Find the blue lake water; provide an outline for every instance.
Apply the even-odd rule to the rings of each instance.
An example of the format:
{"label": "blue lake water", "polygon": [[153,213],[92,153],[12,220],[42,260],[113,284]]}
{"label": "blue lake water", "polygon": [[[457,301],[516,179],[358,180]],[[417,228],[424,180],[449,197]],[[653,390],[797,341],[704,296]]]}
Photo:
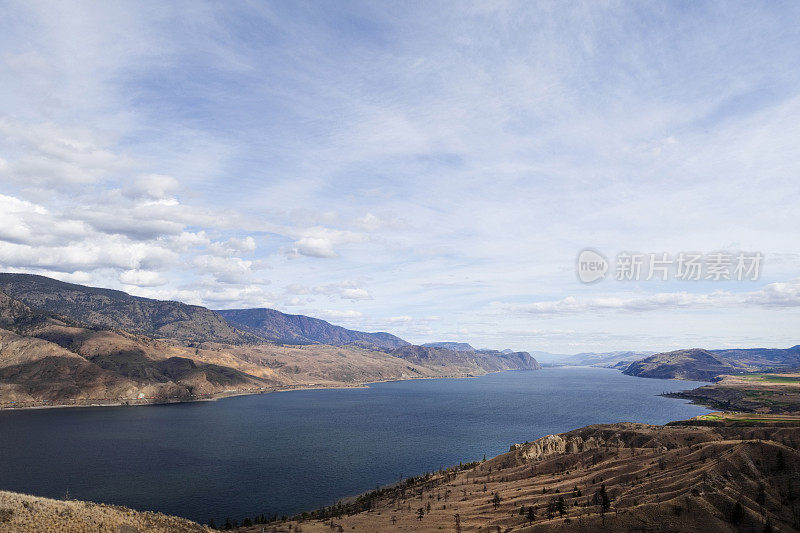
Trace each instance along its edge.
{"label": "blue lake water", "polygon": [[0,489],[60,498],[68,491],[70,497],[174,514],[205,522],[265,514],[290,514],[335,503],[338,499],[421,473],[506,452],[511,443],[522,442],[592,424],[630,421],[660,424],[709,412],[705,408],[658,396],[662,392],[694,388],[702,383],[636,378],[612,370],[592,368],[548,368],[540,371],[499,373],[472,379],[445,379],[379,383],[363,389],[297,391],[229,398],[213,402],[137,407],[78,408],[0,412]]}

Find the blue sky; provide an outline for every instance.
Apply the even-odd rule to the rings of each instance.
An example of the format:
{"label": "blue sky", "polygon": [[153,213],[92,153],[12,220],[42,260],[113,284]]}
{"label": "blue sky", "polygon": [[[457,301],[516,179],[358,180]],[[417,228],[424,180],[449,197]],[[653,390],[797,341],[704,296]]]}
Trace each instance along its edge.
{"label": "blue sky", "polygon": [[[800,231],[797,224],[800,176],[800,7],[797,3],[637,2],[240,2],[189,2],[4,2],[0,30],[0,268],[221,308],[265,306],[320,317],[356,329],[391,331],[412,341],[459,340],[482,346],[572,353],[593,350],[792,345],[800,343]],[[612,258],[620,252],[759,251],[766,257],[756,281],[577,282],[576,255],[588,246]]]}

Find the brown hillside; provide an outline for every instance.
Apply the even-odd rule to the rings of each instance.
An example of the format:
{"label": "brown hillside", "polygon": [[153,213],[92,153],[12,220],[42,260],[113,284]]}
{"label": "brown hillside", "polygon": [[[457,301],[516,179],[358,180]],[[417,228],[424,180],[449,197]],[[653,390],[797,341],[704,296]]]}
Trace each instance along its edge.
{"label": "brown hillside", "polygon": [[[653,426],[638,424],[596,425],[512,447],[511,451],[483,463],[424,476],[395,487],[364,495],[339,508],[323,510],[324,519],[269,525],[266,530],[308,532],[351,531],[368,532],[401,531],[455,531],[455,514],[459,516],[462,531],[536,532],[541,531],[638,531],[705,532],[762,531],[768,521],[775,531],[798,531],[800,512],[800,427],[704,427],[695,425]],[[605,513],[602,508],[603,489],[610,505]],[[526,513],[533,506],[536,518],[529,523]],[[500,496],[496,506],[493,500],[495,494]],[[420,520],[418,509],[425,511]],[[561,500],[563,517],[558,509]]]}

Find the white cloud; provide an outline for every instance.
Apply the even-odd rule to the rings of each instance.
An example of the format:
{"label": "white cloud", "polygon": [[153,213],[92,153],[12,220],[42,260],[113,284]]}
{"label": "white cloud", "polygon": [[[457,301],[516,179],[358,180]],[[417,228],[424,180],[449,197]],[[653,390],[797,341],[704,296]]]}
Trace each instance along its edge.
{"label": "white cloud", "polygon": [[246,254],[252,254],[256,249],[256,243],[254,238],[250,236],[243,238],[231,238],[225,241],[218,241],[210,244],[209,249],[212,253],[222,256],[226,256]]}
{"label": "white cloud", "polygon": [[5,173],[10,180],[22,183],[59,187],[97,182],[110,178],[113,174],[122,171],[130,166],[129,158],[115,154],[109,147],[110,142],[87,130],[61,128],[50,123],[34,124],[24,124],[4,119],[0,115],[0,132],[21,155],[7,161]]}
{"label": "white cloud", "polygon": [[357,282],[349,280],[320,286],[311,287],[298,284],[290,284],[284,287],[284,293],[294,295],[325,295],[331,297],[335,296],[339,298],[353,301],[362,300],[368,300],[372,299],[370,292],[359,285]]}
{"label": "white cloud", "polygon": [[124,188],[124,193],[129,196],[135,198],[146,198],[154,200],[159,200],[172,197],[178,191],[180,187],[178,180],[171,176],[158,174],[146,174],[136,177],[130,184]]}
{"label": "white cloud", "polygon": [[360,288],[347,288],[341,290],[339,294],[342,299],[354,300],[368,300],[372,299],[371,295],[366,289]]}
{"label": "white cloud", "polygon": [[324,227],[314,227],[299,232],[300,236],[287,251],[289,256],[294,256],[301,255],[320,258],[333,258],[337,256],[335,247],[350,243],[363,241],[365,237],[349,231],[332,229]]}
{"label": "white cloud", "polygon": [[322,317],[329,319],[335,320],[348,319],[357,319],[362,317],[362,313],[358,311],[354,310],[325,310],[319,313]]}
{"label": "white cloud", "polygon": [[707,309],[757,305],[770,308],[783,307],[800,307],[800,278],[788,282],[772,283],[754,291],[738,293],[720,290],[709,293],[692,293],[686,292],[660,293],[630,297],[612,296],[589,298],[582,299],[570,296],[560,300],[539,302],[528,304],[504,304],[496,303],[492,306],[500,310],[520,313],[548,315],[553,314],[575,314],[591,312],[616,311],[638,312],[643,311],[659,311],[667,309]]}
{"label": "white cloud", "polygon": [[168,281],[157,272],[152,271],[134,270],[129,270],[120,273],[119,278],[120,282],[127,285],[133,285],[141,287],[153,287],[165,285]]}

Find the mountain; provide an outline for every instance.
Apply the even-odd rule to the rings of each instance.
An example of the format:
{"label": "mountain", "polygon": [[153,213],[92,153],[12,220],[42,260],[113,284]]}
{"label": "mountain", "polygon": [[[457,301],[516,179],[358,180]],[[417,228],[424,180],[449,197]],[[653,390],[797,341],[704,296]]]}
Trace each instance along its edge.
{"label": "mountain", "polygon": [[473,352],[478,351],[468,343],[452,342],[433,342],[420,345],[424,347],[437,348],[443,348],[455,351],[462,351]]}
{"label": "mountain", "polygon": [[35,310],[56,314],[87,326],[108,329],[119,329],[156,338],[169,338],[195,342],[209,341],[236,344],[262,341],[255,335],[238,330],[227,322],[221,316],[206,308],[173,301],[163,301],[133,296],[121,291],[72,284],[37,275],[0,273],[0,289],[9,296]]}
{"label": "mountain", "polygon": [[49,404],[80,403],[114,399],[119,403],[131,400],[165,401],[184,400],[233,388],[259,388],[269,385],[270,381],[224,366],[191,358],[200,350],[171,346],[143,336],[122,331],[80,327],[68,320],[54,315],[40,313],[0,291],[0,404],[12,404],[34,402]]}
{"label": "mountain", "polygon": [[632,363],[624,370],[625,374],[643,377],[674,379],[709,380],[721,375],[735,373],[791,369],[800,367],[800,347],[796,346],[788,349],[735,349],[717,350],[689,349],[656,354]]}
{"label": "mountain", "polygon": [[707,350],[699,349],[689,349],[657,354],[632,363],[622,372],[628,375],[643,377],[670,379],[682,379],[708,381],[719,375],[741,370],[737,366]]}
{"label": "mountain", "polygon": [[331,324],[323,320],[302,315],[286,314],[273,309],[258,308],[252,309],[217,310],[216,313],[223,317],[232,327],[238,328],[268,339],[295,344],[312,344],[316,343],[334,345],[358,344],[386,349],[409,345],[409,343],[400,338],[385,332],[371,333],[351,330]]}
{"label": "mountain", "polygon": [[442,366],[458,368],[467,373],[476,373],[493,372],[505,370],[537,370],[541,368],[538,362],[526,352],[519,352],[505,353],[498,351],[459,351],[436,347],[408,345],[387,352],[392,356],[397,357],[419,364],[436,367]]}

